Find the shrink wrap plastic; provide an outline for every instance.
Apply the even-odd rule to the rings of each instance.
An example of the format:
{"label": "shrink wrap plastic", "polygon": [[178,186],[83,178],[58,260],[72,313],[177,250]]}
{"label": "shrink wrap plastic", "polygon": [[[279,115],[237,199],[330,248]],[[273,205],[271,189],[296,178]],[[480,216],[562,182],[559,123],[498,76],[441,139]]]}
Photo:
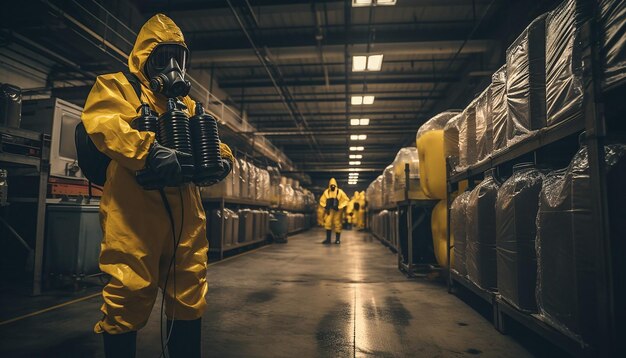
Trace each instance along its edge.
{"label": "shrink wrap plastic", "polygon": [[535,295],[537,262],[535,247],[536,227],[535,223],[539,204],[539,194],[542,187],[544,174],[535,168],[531,162],[514,166],[512,176],[502,184],[497,194],[496,205],[497,286],[500,294],[504,299],[519,309],[527,311],[537,311]]}
{"label": "shrink wrap plastic", "polygon": [[405,200],[405,191],[407,188],[405,165],[409,164],[408,199],[426,199],[426,195],[422,192],[420,184],[419,163],[418,150],[414,147],[407,147],[400,149],[392,163],[393,169],[393,181],[394,185],[393,192],[393,201],[395,202]]}
{"label": "shrink wrap plastic", "polygon": [[495,202],[499,185],[493,174],[493,168],[485,173],[485,179],[471,191],[468,201],[467,210],[466,261],[469,279],[480,287],[487,290],[495,290],[497,286],[496,251]]}
{"label": "shrink wrap plastic", "polygon": [[509,146],[531,135],[536,130],[546,126],[546,72],[545,61],[546,39],[545,20],[548,14],[544,14],[535,19],[511,45],[506,51],[507,78],[506,82],[507,104],[507,142]]}
{"label": "shrink wrap plastic", "polygon": [[[591,197],[592,197],[587,149],[583,146],[574,157],[567,168],[549,173],[544,180],[540,196],[536,225],[537,279],[536,295],[540,316],[547,322],[562,332],[585,342],[593,341],[597,325],[596,319],[597,315],[596,286],[597,278],[595,256],[597,245],[593,227]],[[624,232],[623,212],[621,207],[626,199],[626,191],[622,188],[626,176],[626,144],[611,144],[604,147],[605,162],[609,186],[609,199],[610,215],[617,215],[611,222],[611,230],[615,233]]]}
{"label": "shrink wrap plastic", "polygon": [[462,118],[462,113],[458,113],[458,114],[448,121],[444,128],[444,155],[448,162],[448,168],[449,172],[453,173],[457,173],[459,168],[459,134],[460,122]]}
{"label": "shrink wrap plastic", "polygon": [[460,275],[465,276],[467,275],[466,253],[467,218],[467,208],[470,192],[463,192],[452,202],[450,210],[450,225],[451,235],[454,239],[454,253],[455,259],[453,267]]}
{"label": "shrink wrap plastic", "polygon": [[446,169],[443,134],[444,128],[448,121],[458,114],[458,112],[449,111],[438,114],[422,125],[417,132],[416,137],[416,146],[418,150],[420,171],[420,183],[423,191],[429,198],[442,199],[446,199]]}
{"label": "shrink wrap plastic", "polygon": [[549,13],[546,22],[546,93],[547,125],[550,126],[566,120],[581,118],[582,114],[583,92],[583,82],[582,78],[583,70],[581,52],[580,30],[575,20],[577,11],[577,0],[566,0],[554,10]]}
{"label": "shrink wrap plastic", "polygon": [[600,25],[602,29],[602,50],[603,68],[605,76],[604,81],[604,86],[609,87],[626,78],[626,1],[605,0],[601,0],[599,4],[600,8]]}
{"label": "shrink wrap plastic", "polygon": [[490,84],[476,100],[475,119],[476,117],[476,161],[480,162],[489,156],[493,150],[493,129],[491,103],[491,95],[492,87]]}
{"label": "shrink wrap plastic", "polygon": [[477,148],[476,139],[476,107],[477,99],[474,99],[465,109],[462,113],[462,118],[460,122],[459,135],[459,171],[465,170],[468,167],[476,163],[477,155],[476,146]]}
{"label": "shrink wrap plastic", "polygon": [[239,170],[240,193],[240,197],[243,198],[248,198],[249,194],[249,168],[248,164],[245,160],[241,159],[238,159],[239,163],[240,171]]}
{"label": "shrink wrap plastic", "polygon": [[506,88],[507,74],[507,68],[505,64],[492,75],[492,79],[490,96],[491,106],[491,117],[493,129],[493,152],[506,148],[507,140],[506,127],[508,112]]}
{"label": "shrink wrap plastic", "polygon": [[392,195],[394,187],[393,165],[388,165],[383,172],[382,191],[382,198],[383,196],[382,205],[385,206],[392,204]]}

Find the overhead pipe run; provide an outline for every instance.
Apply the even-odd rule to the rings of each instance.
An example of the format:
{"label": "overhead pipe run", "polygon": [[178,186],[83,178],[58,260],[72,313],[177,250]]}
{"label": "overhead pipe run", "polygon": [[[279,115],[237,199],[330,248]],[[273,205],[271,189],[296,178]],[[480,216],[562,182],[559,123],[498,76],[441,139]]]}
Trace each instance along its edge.
{"label": "overhead pipe run", "polygon": [[[75,18],[71,16],[57,6],[45,0],[43,1],[47,5],[59,15],[63,17],[114,52],[127,61],[128,55],[109,41],[95,32]],[[274,146],[268,141],[249,141],[248,143],[259,153],[264,156],[288,169],[294,169],[293,164],[285,154]],[[79,65],[18,34],[13,33],[17,38],[40,50],[45,52],[83,74],[91,77],[95,79],[97,74],[87,71],[83,71]],[[239,134],[241,125],[253,128],[249,123],[242,119],[237,120],[224,116],[225,111],[222,109],[221,114],[213,112],[221,124],[225,126],[234,133]],[[200,83],[187,73],[187,77],[194,85],[195,90],[204,96],[207,100],[207,106],[212,102],[219,102],[222,107],[227,107],[218,99],[210,100],[213,95]],[[108,16],[121,23],[121,21],[107,11]],[[106,24],[107,29],[112,30],[110,26]],[[94,14],[88,13],[93,16],[97,18]],[[130,31],[136,35],[134,31]]]}

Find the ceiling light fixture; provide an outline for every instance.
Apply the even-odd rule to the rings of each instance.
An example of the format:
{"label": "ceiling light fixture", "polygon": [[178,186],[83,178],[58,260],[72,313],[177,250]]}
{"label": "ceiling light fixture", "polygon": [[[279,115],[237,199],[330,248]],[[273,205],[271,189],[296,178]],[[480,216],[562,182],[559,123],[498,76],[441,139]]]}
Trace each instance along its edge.
{"label": "ceiling light fixture", "polygon": [[359,7],[378,6],[391,6],[396,4],[397,0],[352,0],[352,7]]}
{"label": "ceiling light fixture", "polygon": [[360,154],[352,154],[348,157],[351,159],[362,159],[363,156]]}
{"label": "ceiling light fixture", "polygon": [[352,62],[352,72],[374,72],[381,71],[384,54],[372,54],[370,55],[354,55]]}
{"label": "ceiling light fixture", "polygon": [[350,161],[349,164],[350,165],[358,166],[361,165],[361,161]]}
{"label": "ceiling light fixture", "polygon": [[360,126],[358,125],[365,126],[369,125],[370,119],[368,118],[354,118],[350,120],[350,124],[354,126]]}
{"label": "ceiling light fixture", "polygon": [[350,151],[364,151],[364,147],[362,146],[352,146],[348,149],[350,149]]}
{"label": "ceiling light fixture", "polygon": [[371,95],[366,95],[362,96],[358,95],[356,96],[352,96],[351,99],[351,104],[354,105],[370,105],[374,103],[375,96]]}

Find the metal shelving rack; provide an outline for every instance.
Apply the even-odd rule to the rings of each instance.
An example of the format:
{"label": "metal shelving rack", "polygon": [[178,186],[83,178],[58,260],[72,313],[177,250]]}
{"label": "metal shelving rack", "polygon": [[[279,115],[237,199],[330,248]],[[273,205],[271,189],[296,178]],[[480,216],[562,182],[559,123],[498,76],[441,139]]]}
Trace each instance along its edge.
{"label": "metal shelving rack", "polygon": [[[210,198],[202,199],[203,205],[206,211],[217,208],[222,213],[221,218],[221,235],[219,247],[214,247],[214,245],[210,245],[209,249],[209,253],[217,254],[220,260],[224,258],[224,254],[230,251],[244,248],[259,244],[265,243],[268,239],[264,237],[255,240],[242,242],[235,245],[225,246],[225,238],[226,230],[224,230],[225,224],[224,212],[225,208],[233,206],[237,208],[243,207],[250,208],[265,209],[269,211],[270,207],[270,202],[253,200],[245,198],[220,197],[218,198]],[[206,235],[210,235],[208,231]]]}
{"label": "metal shelving rack", "polygon": [[22,203],[35,204],[35,220],[34,249],[27,241],[12,227],[11,223],[0,217],[1,223],[5,225],[13,235],[29,252],[33,258],[33,272],[32,295],[40,295],[42,287],[42,277],[45,231],[45,220],[47,188],[50,166],[49,160],[51,139],[49,135],[27,130],[12,128],[0,127],[0,167],[9,168],[11,177],[24,177],[37,178],[38,183],[36,188],[25,193],[28,197],[20,197],[19,200],[11,201],[12,206]]}
{"label": "metal shelving rack", "polygon": [[[608,89],[602,89],[601,84],[602,73],[599,58],[600,51],[598,29],[595,19],[597,15],[588,15],[582,24],[581,31],[584,89],[583,116],[577,120],[564,122],[555,126],[541,129],[534,136],[494,154],[487,160],[471,167],[463,172],[448,176],[448,211],[452,200],[451,194],[457,190],[461,181],[467,180],[470,188],[475,187],[474,182],[482,179],[482,174],[485,170],[511,164],[531,155],[536,159],[537,152],[543,148],[585,131],[585,139],[589,157],[589,170],[592,192],[592,216],[597,246],[594,260],[597,264],[598,292],[597,306],[587,308],[596,310],[599,323],[597,328],[599,340],[595,346],[582,345],[576,340],[562,333],[540,319],[538,315],[520,311],[501,298],[497,293],[484,290],[454,271],[450,270],[448,285],[450,292],[455,292],[460,285],[492,306],[494,327],[506,334],[508,320],[514,321],[539,335],[574,356],[620,356],[619,343],[626,337],[625,329],[618,319],[623,317],[624,309],[620,307],[626,297],[623,282],[618,282],[621,273],[626,267],[623,261],[624,245],[618,242],[623,239],[611,231],[607,192],[607,180],[604,157],[604,147],[610,137],[624,138],[625,125],[614,120],[607,120],[606,114],[610,113],[614,118],[617,111],[623,117],[626,113],[623,102],[623,94],[626,90],[626,79]],[[448,224],[448,258],[452,248],[450,242],[450,229]],[[593,10],[588,14],[598,14],[597,3],[592,2]],[[612,101],[605,102],[603,98],[610,90]]]}

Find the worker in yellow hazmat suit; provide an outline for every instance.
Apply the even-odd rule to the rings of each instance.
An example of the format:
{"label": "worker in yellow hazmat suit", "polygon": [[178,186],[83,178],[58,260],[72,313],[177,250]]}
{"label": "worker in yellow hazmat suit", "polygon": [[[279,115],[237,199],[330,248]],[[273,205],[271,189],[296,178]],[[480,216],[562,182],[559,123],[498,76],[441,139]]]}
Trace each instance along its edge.
{"label": "worker in yellow hazmat suit", "polygon": [[329,187],[325,190],[320,199],[320,206],[324,207],[325,211],[324,224],[326,231],[326,239],[323,244],[330,244],[332,232],[334,230],[336,236],[335,243],[340,245],[340,239],[342,227],[342,216],[344,211],[350,200],[343,190],[339,189],[337,185],[337,181],[332,177],[329,182]]}
{"label": "worker in yellow hazmat suit", "polygon": [[361,192],[357,192],[357,199],[354,205],[354,212],[355,212],[354,216],[356,217],[355,221],[355,225],[358,230],[360,230],[364,229],[365,209],[365,192],[363,191]]}
{"label": "worker in yellow hazmat suit", "polygon": [[[135,355],[136,332],[146,324],[158,293],[168,279],[165,295],[165,311],[169,320],[167,328],[172,328],[167,347],[171,357],[200,357],[200,319],[206,307],[205,297],[208,287],[206,279],[207,255],[206,221],[198,188],[193,184],[164,188],[165,196],[171,208],[174,224],[172,229],[160,192],[145,190],[136,183],[136,172],[148,166],[164,179],[181,172],[176,153],[155,143],[154,133],[134,130],[129,124],[136,115],[140,102],[134,89],[123,72],[98,76],[85,104],[82,120],[89,135],[99,150],[111,158],[100,204],[101,223],[104,235],[100,255],[100,269],[112,277],[103,290],[102,318],[94,327],[95,333],[103,333],[106,357],[131,357]],[[184,69],[188,62],[188,51],[181,31],[173,21],[159,13],[147,21],[140,31],[128,60],[129,70],[141,83],[141,101],[150,105],[151,109],[159,113],[165,113],[167,97],[177,97],[191,110],[195,104],[186,94],[177,96],[175,92],[152,91],[149,86],[150,79],[162,73],[166,63],[175,60],[184,74]],[[180,235],[175,257],[175,263],[167,276],[175,245],[171,232]],[[228,146],[222,143],[220,148],[222,157],[233,163],[233,156]]]}
{"label": "worker in yellow hazmat suit", "polygon": [[355,191],[347,206],[346,213],[346,219],[347,223],[351,226],[349,228],[356,227],[358,216],[359,209],[359,205],[358,201],[359,193],[358,191]]}

